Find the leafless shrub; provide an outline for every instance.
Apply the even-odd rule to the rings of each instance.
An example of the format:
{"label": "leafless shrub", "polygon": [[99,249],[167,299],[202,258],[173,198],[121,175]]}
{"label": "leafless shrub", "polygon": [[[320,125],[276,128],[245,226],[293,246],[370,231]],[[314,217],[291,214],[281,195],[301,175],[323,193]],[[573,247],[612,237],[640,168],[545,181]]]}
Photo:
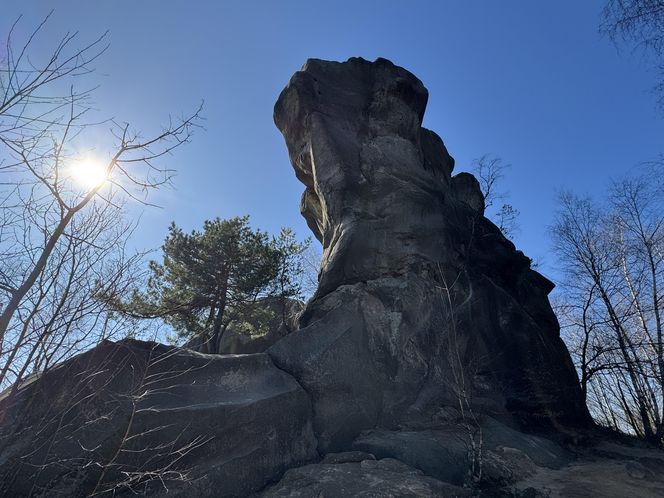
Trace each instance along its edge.
{"label": "leafless shrub", "polygon": [[520,212],[511,204],[507,200],[509,196],[508,192],[500,190],[500,185],[505,175],[506,170],[512,166],[503,162],[503,159],[486,154],[473,161],[472,172],[479,182],[481,191],[484,196],[485,208],[486,215],[495,222],[506,237],[511,237],[518,233],[519,229],[518,217]]}
{"label": "leafless shrub", "polygon": [[[465,436],[462,442],[466,447],[469,466],[468,473],[469,481],[476,486],[482,479],[484,451],[484,442],[483,431],[480,415],[473,406],[474,380],[479,368],[478,359],[469,354],[467,340],[460,332],[461,315],[467,311],[467,307],[473,298],[472,285],[463,272],[458,272],[451,282],[445,275],[445,271],[438,265],[437,274],[441,283],[437,288],[441,306],[447,318],[446,343],[445,349],[450,373],[447,385],[451,390],[456,401],[459,417],[457,422]],[[463,291],[464,283],[467,289]]]}

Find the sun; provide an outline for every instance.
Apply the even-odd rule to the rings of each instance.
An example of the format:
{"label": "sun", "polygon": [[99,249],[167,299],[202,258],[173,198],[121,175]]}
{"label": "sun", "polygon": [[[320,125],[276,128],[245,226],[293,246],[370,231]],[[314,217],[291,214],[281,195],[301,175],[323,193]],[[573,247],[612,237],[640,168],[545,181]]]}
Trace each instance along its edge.
{"label": "sun", "polygon": [[108,178],[106,166],[99,160],[92,158],[86,158],[84,159],[73,163],[70,167],[70,174],[72,179],[78,184],[87,188],[95,188],[105,182]]}

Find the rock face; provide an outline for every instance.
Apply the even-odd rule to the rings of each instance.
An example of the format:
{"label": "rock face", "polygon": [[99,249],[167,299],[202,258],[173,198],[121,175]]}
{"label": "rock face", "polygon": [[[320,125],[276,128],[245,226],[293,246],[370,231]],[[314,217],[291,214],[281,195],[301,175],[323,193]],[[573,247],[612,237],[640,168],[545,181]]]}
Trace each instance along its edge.
{"label": "rock face", "polygon": [[441,406],[463,406],[486,413],[512,426],[538,430],[566,431],[585,427],[590,423],[570,356],[559,336],[559,326],[546,297],[554,285],[530,268],[530,262],[483,214],[484,202],[476,180],[466,173],[452,176],[454,161],[437,135],[421,126],[428,95],[422,83],[409,72],[382,58],[372,62],[355,58],[343,63],[309,60],[284,89],[275,107],[275,122],[285,138],[296,175],[305,186],[300,209],[324,249],[319,288],[301,317],[301,328],[268,350],[275,363],[298,379],[314,402],[314,425],[321,451],[335,451],[347,446],[360,431],[377,426],[389,428],[431,422],[441,417]]}
{"label": "rock face", "polygon": [[357,462],[332,464],[326,463],[308,465],[288,471],[279,483],[259,495],[263,498],[360,497],[370,498],[381,497],[418,498],[455,497],[461,498],[471,496],[470,491],[437,480],[427,476],[422,472],[396,460],[387,458],[379,461],[368,459]]}
{"label": "rock face", "polygon": [[168,496],[244,496],[261,488],[288,468],[317,457],[315,439],[311,427],[309,398],[292,378],[275,367],[267,355],[227,356],[207,355],[151,343],[128,340],[121,343],[107,342],[54,368],[46,375],[24,383],[15,394],[0,398],[0,496],[86,496],[96,493],[107,495],[146,489],[151,495],[169,491]]}

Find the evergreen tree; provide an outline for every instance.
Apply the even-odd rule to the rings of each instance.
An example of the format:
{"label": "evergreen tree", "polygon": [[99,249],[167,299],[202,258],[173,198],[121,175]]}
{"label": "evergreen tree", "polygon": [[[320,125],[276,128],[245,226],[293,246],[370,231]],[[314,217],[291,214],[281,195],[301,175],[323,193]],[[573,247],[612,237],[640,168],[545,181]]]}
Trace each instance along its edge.
{"label": "evergreen tree", "polygon": [[146,292],[135,291],[130,303],[122,305],[123,310],[137,316],[164,319],[183,337],[199,336],[205,339],[208,351],[218,351],[223,334],[230,323],[253,311],[253,306],[259,298],[270,296],[299,297],[301,292],[298,280],[301,268],[298,258],[310,242],[298,243],[291,229],[283,229],[279,237],[271,239],[266,232],[250,229],[248,216],[223,220],[218,218],[204,222],[203,230],[185,233],[173,222],[169,228],[169,233],[162,247],[163,259],[161,263],[152,260],[149,266],[151,274]]}

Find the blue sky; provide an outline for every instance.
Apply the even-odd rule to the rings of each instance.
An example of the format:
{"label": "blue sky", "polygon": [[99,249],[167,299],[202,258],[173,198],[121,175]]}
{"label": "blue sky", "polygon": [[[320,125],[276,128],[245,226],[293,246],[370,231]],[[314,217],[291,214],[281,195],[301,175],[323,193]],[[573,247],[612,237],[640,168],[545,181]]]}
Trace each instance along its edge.
{"label": "blue sky", "polygon": [[178,170],[174,190],[162,191],[152,199],[164,208],[147,208],[134,241],[137,247],[159,247],[171,219],[188,230],[199,227],[206,218],[251,214],[253,226],[275,233],[282,226],[292,226],[302,238],[309,234],[298,208],[302,189],[291,170],[283,140],[272,122],[272,107],[281,89],[308,57],[342,60],[352,56],[385,57],[415,73],[429,89],[430,98],[424,124],[442,136],[460,171],[482,154],[491,153],[512,164],[503,186],[521,215],[517,246],[540,262],[543,273],[556,277],[547,230],[554,214],[556,191],[567,187],[583,194],[600,195],[608,180],[663,152],[664,118],[655,108],[655,98],[649,91],[656,80],[647,61],[626,49],[620,51],[597,33],[603,1],[571,0],[552,2],[504,1],[192,1],[123,0],[107,1],[4,1],[0,30],[3,34],[18,15],[23,13],[22,30],[27,31],[52,9],[56,10],[44,34],[44,47],[64,32],[78,30],[83,41],[110,30],[110,49],[98,62],[96,105],[101,112],[149,132],[172,115],[189,112],[205,99],[205,127],[185,149],[179,150],[169,164]]}

